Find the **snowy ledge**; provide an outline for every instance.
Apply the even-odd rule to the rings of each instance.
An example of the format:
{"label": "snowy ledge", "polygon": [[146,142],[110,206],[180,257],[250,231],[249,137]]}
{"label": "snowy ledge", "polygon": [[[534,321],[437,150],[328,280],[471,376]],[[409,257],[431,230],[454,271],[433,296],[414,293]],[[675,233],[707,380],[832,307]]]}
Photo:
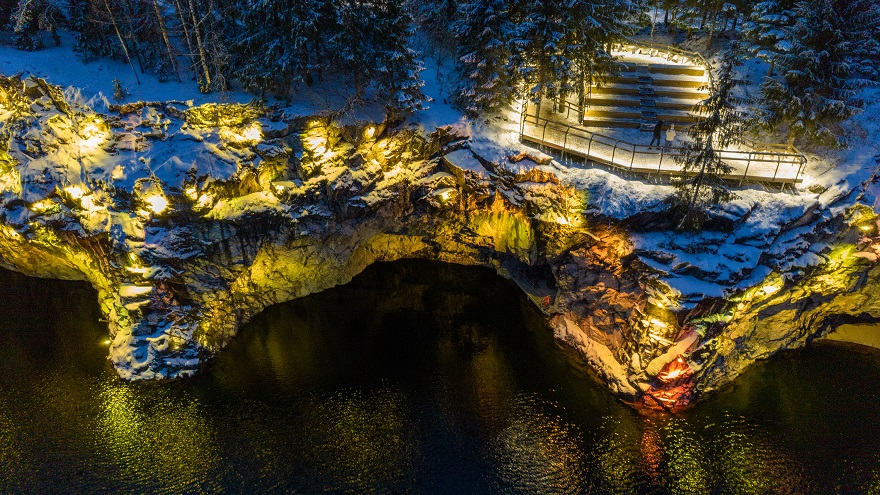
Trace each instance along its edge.
{"label": "snowy ledge", "polygon": [[[576,349],[610,390],[630,403],[663,408],[683,407],[730,381],[755,360],[825,335],[841,322],[856,323],[880,317],[876,295],[880,281],[874,175],[854,172],[836,179],[823,194],[781,194],[752,187],[716,216],[730,228],[691,236],[647,227],[661,223],[668,186],[621,178],[602,169],[562,163],[509,139],[512,122],[503,115],[483,126],[455,125],[388,128],[382,121],[343,126],[324,117],[293,116],[254,104],[137,103],[99,113],[38,78],[0,78],[0,260],[4,266],[37,276],[88,280],[96,289],[111,332],[110,361],[123,379],[140,380],[186,377],[196,372],[264,307],[345,283],[374,261],[415,257],[488,266],[515,280],[546,314],[558,338]],[[843,156],[867,170],[868,152]]]}

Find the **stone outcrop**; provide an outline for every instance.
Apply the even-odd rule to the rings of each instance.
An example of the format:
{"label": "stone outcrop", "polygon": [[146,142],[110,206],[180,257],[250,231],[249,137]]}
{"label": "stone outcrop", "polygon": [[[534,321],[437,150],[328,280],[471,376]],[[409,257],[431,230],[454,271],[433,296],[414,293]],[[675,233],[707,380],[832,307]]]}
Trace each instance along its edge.
{"label": "stone outcrop", "polygon": [[876,226],[870,208],[816,219],[815,241],[837,246],[827,252],[828,262],[794,274],[775,273],[756,286],[726,299],[707,299],[685,311],[676,295],[634,251],[625,223],[585,216],[586,193],[560,180],[544,154],[477,150],[465,134],[452,127],[425,133],[368,122],[342,127],[327,117],[302,118],[257,105],[218,104],[193,107],[183,102],[129,104],[98,115],[38,79],[0,79],[0,263],[34,276],[88,280],[96,289],[111,332],[110,360],[121,377],[135,381],[190,376],[232,339],[240,327],[267,306],[343,284],[375,261],[415,258],[488,266],[517,281],[545,312],[556,337],[576,349],[610,390],[627,402],[654,408],[678,409],[729,382],[752,362],[782,349],[801,346],[843,323],[874,321],[880,314],[875,298],[880,280]]}

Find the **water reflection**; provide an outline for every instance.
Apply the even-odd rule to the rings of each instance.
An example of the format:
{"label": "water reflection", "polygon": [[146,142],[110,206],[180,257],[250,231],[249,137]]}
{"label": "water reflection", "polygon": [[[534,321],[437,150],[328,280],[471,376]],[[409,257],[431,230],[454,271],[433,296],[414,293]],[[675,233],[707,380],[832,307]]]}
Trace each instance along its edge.
{"label": "water reflection", "polygon": [[517,493],[554,493],[567,494],[582,493],[582,484],[587,475],[586,460],[581,445],[579,433],[574,425],[546,411],[553,408],[535,396],[519,396],[512,406],[507,426],[495,436],[493,452],[502,486],[515,487]]}
{"label": "water reflection", "polygon": [[210,416],[197,398],[188,393],[181,393],[173,387],[154,391],[155,395],[146,400],[142,396],[142,387],[116,381],[108,381],[101,385],[97,396],[100,406],[95,432],[99,451],[120,470],[115,475],[139,485],[148,485],[158,478],[163,479],[175,491],[198,488],[208,491],[219,488],[211,478],[210,472],[219,462],[212,436],[217,431],[208,421]]}
{"label": "water reflection", "polygon": [[8,303],[0,306],[0,493],[98,492],[115,493],[310,493],[321,492],[388,493],[879,493],[880,484],[880,356],[823,347],[781,356],[753,368],[732,388],[681,416],[639,416],[583,377],[583,371],[552,340],[541,318],[513,288],[488,271],[413,262],[374,267],[350,285],[273,308],[254,320],[205,374],[187,382],[154,386],[119,382],[106,362],[105,331],[91,291],[85,286],[39,281],[0,271],[0,286]]}

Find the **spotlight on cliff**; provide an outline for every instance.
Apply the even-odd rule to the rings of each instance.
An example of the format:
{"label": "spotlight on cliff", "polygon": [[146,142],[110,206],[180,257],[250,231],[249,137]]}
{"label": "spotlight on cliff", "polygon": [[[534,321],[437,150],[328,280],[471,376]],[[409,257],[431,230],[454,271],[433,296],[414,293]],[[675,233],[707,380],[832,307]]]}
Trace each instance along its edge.
{"label": "spotlight on cliff", "polygon": [[[151,212],[158,215],[165,211],[169,205],[169,201],[165,195],[159,182],[155,179],[140,179],[135,185],[135,189],[143,205]],[[142,211],[142,215],[147,215],[148,211]]]}
{"label": "spotlight on cliff", "polygon": [[108,133],[106,129],[106,125],[99,118],[95,116],[83,123],[79,128],[79,137],[78,142],[81,152],[88,153],[95,151],[108,137]]}
{"label": "spotlight on cliff", "polygon": [[364,135],[366,139],[371,139],[375,136],[376,132],[376,127],[374,126],[370,126],[365,130]]}
{"label": "spotlight on cliff", "polygon": [[56,206],[56,203],[48,199],[46,199],[34,203],[29,206],[32,212],[39,213],[44,213]]}
{"label": "spotlight on cliff", "polygon": [[81,186],[77,185],[72,185],[64,188],[64,190],[70,197],[75,200],[82,198],[85,192]]}
{"label": "spotlight on cliff", "polygon": [[145,202],[151,211],[155,214],[159,214],[166,210],[168,206],[168,201],[163,195],[159,194],[154,194],[144,198]]}
{"label": "spotlight on cliff", "polygon": [[781,289],[781,286],[776,284],[767,284],[762,287],[762,292],[766,295],[771,295],[777,292]]}
{"label": "spotlight on cliff", "polygon": [[260,124],[256,121],[247,126],[235,128],[222,128],[220,131],[220,136],[229,143],[238,144],[252,144],[262,140],[262,129]]}

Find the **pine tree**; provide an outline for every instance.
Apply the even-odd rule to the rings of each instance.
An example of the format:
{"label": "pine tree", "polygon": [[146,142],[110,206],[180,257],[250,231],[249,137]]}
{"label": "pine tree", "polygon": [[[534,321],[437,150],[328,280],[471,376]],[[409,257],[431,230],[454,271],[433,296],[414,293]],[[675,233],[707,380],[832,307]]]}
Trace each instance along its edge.
{"label": "pine tree", "polygon": [[341,0],[336,5],[338,25],[334,35],[328,40],[329,50],[332,55],[332,62],[338,71],[349,76],[355,87],[354,99],[359,102],[363,100],[367,87],[374,77],[377,54],[375,48],[378,44],[375,31],[371,28],[377,22],[377,14],[371,1],[364,2],[357,0]]}
{"label": "pine tree", "polygon": [[113,99],[118,103],[122,102],[130,93],[122,85],[119,79],[113,78]]}
{"label": "pine tree", "polygon": [[525,15],[519,26],[518,33],[513,42],[514,50],[511,65],[516,68],[523,85],[523,95],[533,101],[540,104],[542,98],[550,99],[557,103],[572,90],[573,77],[571,63],[562,53],[565,35],[565,10],[561,4],[555,0],[535,0],[525,5]]}
{"label": "pine tree", "polygon": [[748,19],[743,25],[742,34],[747,43],[746,49],[765,60],[770,64],[768,75],[772,75],[778,56],[791,50],[792,45],[787,36],[786,32],[795,23],[794,0],[768,0],[758,2],[753,6]]}
{"label": "pine tree", "polygon": [[122,58],[122,51],[115,39],[109,21],[105,21],[106,11],[101,3],[98,9],[98,2],[92,0],[70,0],[68,6],[71,28],[75,34],[76,42],[74,49],[82,53],[86,58],[99,57]]}
{"label": "pine tree", "polygon": [[375,97],[385,103],[393,120],[421,108],[426,98],[421,89],[423,85],[419,75],[423,67],[416,54],[407,44],[412,32],[412,19],[399,0],[343,0],[337,5],[338,25],[337,31],[328,42],[329,52],[333,54],[333,65],[337,72],[350,76],[355,88],[354,102],[363,102],[369,89],[375,90]]}
{"label": "pine tree", "polygon": [[48,7],[48,3],[44,0],[19,0],[18,4],[12,15],[13,31],[13,39],[15,44],[18,49],[30,51],[38,50],[44,47],[43,42],[39,32],[39,19]]}
{"label": "pine tree", "polygon": [[709,217],[710,206],[726,202],[736,197],[724,183],[722,176],[730,172],[732,167],[721,161],[717,151],[738,143],[744,130],[745,120],[736,107],[744,102],[733,96],[733,90],[744,82],[736,78],[736,66],[740,63],[738,48],[735,44],[726,54],[710,88],[710,97],[698,108],[702,118],[688,129],[687,133],[691,140],[684,145],[681,154],[675,158],[682,167],[682,177],[675,182],[676,193],[672,200],[671,213],[679,219],[678,229],[700,229]]}
{"label": "pine tree", "polygon": [[310,74],[318,63],[313,54],[314,41],[318,38],[321,21],[318,2],[274,0],[250,0],[245,5],[242,21],[242,31],[234,43],[232,57],[236,75],[246,89],[268,92],[280,97],[289,96],[291,85],[311,79]]}
{"label": "pine tree", "polygon": [[413,33],[413,24],[412,19],[399,0],[375,0],[377,12],[377,22],[373,27],[377,34],[376,38],[379,42],[376,47],[376,80],[378,87],[378,97],[386,102],[386,106],[392,122],[424,108],[423,103],[429,98],[421,91],[424,84],[419,75],[424,69],[423,63],[417,59],[418,53],[409,47],[409,40]]}
{"label": "pine tree", "polygon": [[515,81],[510,72],[509,64],[511,55],[510,43],[515,33],[515,25],[510,21],[507,0],[472,0],[459,6],[458,19],[450,26],[458,41],[458,54],[462,69],[462,78],[457,91],[458,104],[472,114],[476,114],[484,110],[497,107],[512,100],[515,90]]}
{"label": "pine tree", "polygon": [[567,12],[563,50],[564,57],[571,62],[572,90],[578,97],[578,106],[581,119],[586,105],[586,89],[613,71],[613,60],[608,50],[612,43],[621,39],[629,32],[628,21],[632,15],[639,11],[639,4],[629,0],[567,0],[564,5]]}
{"label": "pine tree", "polygon": [[456,21],[458,12],[460,7],[459,0],[416,0],[412,2],[411,9],[420,28],[425,33],[435,42],[448,47],[454,39],[454,37],[451,32],[452,28],[452,24]]}
{"label": "pine tree", "polygon": [[803,0],[795,7],[796,21],[792,27],[785,30],[786,38],[791,44],[791,50],[778,57],[779,76],[767,78],[761,88],[766,107],[761,116],[765,126],[773,129],[786,124],[792,137],[805,136],[822,143],[842,145],[846,142],[839,132],[832,130],[834,124],[861,111],[859,102],[856,98],[858,90],[872,83],[869,78],[877,74],[877,42],[872,40],[880,28],[880,12],[873,0]]}

